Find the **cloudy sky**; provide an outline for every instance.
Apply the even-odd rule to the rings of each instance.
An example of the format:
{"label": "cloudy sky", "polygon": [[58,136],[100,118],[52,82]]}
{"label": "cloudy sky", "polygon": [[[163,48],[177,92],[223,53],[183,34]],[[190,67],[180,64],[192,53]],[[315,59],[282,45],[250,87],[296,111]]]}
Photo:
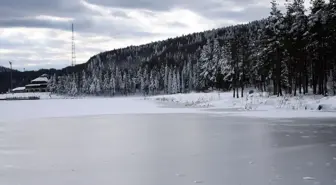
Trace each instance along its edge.
{"label": "cloudy sky", "polygon": [[75,31],[77,63],[84,63],[93,55],[99,52],[127,46],[143,44],[151,41],[160,40],[188,33],[201,31],[218,27],[251,21],[268,16],[270,9],[269,0],[0,0],[0,65],[8,67],[8,61],[13,61],[13,68],[23,70],[45,68],[61,68],[71,64],[71,23],[75,24]]}

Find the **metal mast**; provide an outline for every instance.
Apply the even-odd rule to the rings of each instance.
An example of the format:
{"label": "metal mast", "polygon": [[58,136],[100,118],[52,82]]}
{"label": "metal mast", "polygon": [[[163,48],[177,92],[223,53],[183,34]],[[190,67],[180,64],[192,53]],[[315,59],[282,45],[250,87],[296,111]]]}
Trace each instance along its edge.
{"label": "metal mast", "polygon": [[11,92],[13,88],[12,77],[12,63],[13,62],[9,61],[10,67],[10,85],[11,87],[10,92]]}
{"label": "metal mast", "polygon": [[76,58],[75,45],[74,30],[74,26],[72,22],[72,66],[76,65]]}

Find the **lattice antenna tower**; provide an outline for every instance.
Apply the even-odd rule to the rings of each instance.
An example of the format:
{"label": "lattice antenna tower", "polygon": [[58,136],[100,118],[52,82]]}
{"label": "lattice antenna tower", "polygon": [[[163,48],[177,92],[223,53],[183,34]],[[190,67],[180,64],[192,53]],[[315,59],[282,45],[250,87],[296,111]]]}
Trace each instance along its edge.
{"label": "lattice antenna tower", "polygon": [[76,57],[75,44],[74,29],[74,25],[72,22],[72,66],[76,65]]}

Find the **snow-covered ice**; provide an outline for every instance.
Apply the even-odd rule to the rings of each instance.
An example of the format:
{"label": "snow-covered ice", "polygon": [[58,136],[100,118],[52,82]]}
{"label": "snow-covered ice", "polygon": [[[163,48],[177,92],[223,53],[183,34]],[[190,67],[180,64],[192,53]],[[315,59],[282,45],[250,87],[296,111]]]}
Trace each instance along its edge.
{"label": "snow-covered ice", "polygon": [[[278,114],[297,116],[298,111],[305,115],[310,112],[323,115],[328,113],[309,110],[295,110],[273,109],[265,111],[256,109],[252,110],[238,109],[245,102],[231,101],[230,94],[209,93],[200,98],[200,93],[181,95],[175,95],[177,103],[184,102],[189,106],[164,106],[152,97],[120,97],[114,98],[92,97],[80,98],[50,97],[47,93],[41,100],[11,101],[0,101],[0,184],[11,185],[23,184],[34,185],[40,183],[44,185],[57,185],[61,184],[82,185],[98,184],[103,185],[115,184],[122,185],[161,185],[202,183],[207,184],[230,184],[249,183],[253,185],[265,185],[279,173],[282,178],[277,181],[303,185],[302,176],[311,175],[328,183],[334,180],[333,174],[328,174],[334,166],[333,159],[334,153],[325,153],[334,149],[331,135],[336,133],[335,126],[324,119],[317,129],[312,126],[316,121],[307,119],[302,122],[291,118],[286,121],[276,121],[276,124],[269,124],[269,120],[265,119],[246,117],[256,113],[261,117],[266,117],[276,110]],[[316,163],[314,170],[304,174],[305,170],[304,166],[308,161]],[[292,171],[298,166],[303,168],[297,175]],[[235,109],[230,110],[223,102],[231,103]],[[303,124],[298,131],[292,125]],[[322,133],[321,126],[329,132]],[[303,156],[307,153],[314,153],[314,155]],[[210,109],[224,109],[217,112]],[[326,162],[330,162],[330,166],[325,166]],[[280,129],[274,125],[285,127]],[[306,135],[309,139],[301,138]]]}
{"label": "snow-covered ice", "polygon": [[[252,117],[275,118],[335,117],[336,117],[336,97],[309,96],[287,97],[282,97],[270,96],[266,93],[256,92],[252,94],[245,94],[244,98],[237,99],[232,97],[232,92],[212,92],[208,93],[190,93],[184,94],[162,95],[146,97],[116,97],[112,98],[94,97],[78,97],[74,98],[55,95],[51,95],[48,93],[31,93],[1,94],[0,98],[24,96],[39,96],[42,100],[22,101],[0,101],[0,120],[13,119],[24,119],[44,117],[59,117],[74,116],[97,115],[111,114],[162,113],[207,113],[216,114],[224,116],[243,116]],[[158,103],[162,103],[170,105],[165,107],[159,107]],[[171,105],[179,105],[178,107]]]}
{"label": "snow-covered ice", "polygon": [[[334,168],[336,164],[332,160],[336,152],[336,148],[329,146],[333,143],[336,130],[335,123],[327,119],[319,119],[318,123],[312,119],[293,119],[292,123],[276,122],[270,125],[270,120],[266,119],[241,117],[216,117],[205,114],[114,114],[106,115],[29,119],[0,121],[0,185],[90,185],[94,184],[105,185],[117,184],[122,185],[153,185],[194,184],[199,181],[203,184],[262,185],[269,185],[269,181],[273,179],[273,184],[285,185],[289,184],[302,185],[309,183],[301,178],[310,176],[317,179],[322,184],[332,184],[335,179]],[[136,107],[143,105],[156,109],[155,105],[143,100],[132,100],[128,103]],[[300,137],[302,129],[305,135],[317,135],[311,139],[304,139]],[[103,101],[119,103],[118,100],[97,99],[100,105]],[[81,106],[94,100],[89,99],[77,104]],[[46,102],[55,100],[38,100],[28,102]],[[314,166],[307,166],[308,162],[314,163]],[[71,105],[76,100],[67,100]],[[324,166],[327,161],[332,166]],[[286,137],[287,133],[294,137]]]}
{"label": "snow-covered ice", "polygon": [[48,99],[34,100],[12,101],[0,101],[0,121],[13,120],[21,120],[37,118],[58,117],[86,116],[95,115],[122,114],[134,114],[177,113],[196,113],[200,111],[194,109],[176,108],[162,108],[157,104],[153,102],[143,100],[143,98],[132,97],[108,98],[98,98],[89,98],[67,99]]}

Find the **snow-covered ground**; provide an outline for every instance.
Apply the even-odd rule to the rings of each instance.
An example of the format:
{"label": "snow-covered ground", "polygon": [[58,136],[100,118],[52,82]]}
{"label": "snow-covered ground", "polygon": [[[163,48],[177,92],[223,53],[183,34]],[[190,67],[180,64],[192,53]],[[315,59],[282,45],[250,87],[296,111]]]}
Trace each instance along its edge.
{"label": "snow-covered ground", "polygon": [[283,96],[285,97],[269,96],[269,93],[256,92],[252,94],[247,94],[242,98],[237,99],[232,97],[232,92],[212,92],[210,93],[192,93],[184,94],[162,95],[148,97],[147,99],[158,102],[172,103],[188,107],[199,108],[205,110],[216,110],[217,113],[230,111],[238,113],[242,116],[271,117],[336,117],[336,97],[327,97],[311,95],[305,96]]}
{"label": "snow-covered ground", "polygon": [[12,93],[0,94],[0,99],[13,98],[20,98],[35,97],[39,97],[41,99],[59,99],[64,98],[63,96],[55,95],[56,94],[51,94],[48,92],[32,92],[28,93]]}

